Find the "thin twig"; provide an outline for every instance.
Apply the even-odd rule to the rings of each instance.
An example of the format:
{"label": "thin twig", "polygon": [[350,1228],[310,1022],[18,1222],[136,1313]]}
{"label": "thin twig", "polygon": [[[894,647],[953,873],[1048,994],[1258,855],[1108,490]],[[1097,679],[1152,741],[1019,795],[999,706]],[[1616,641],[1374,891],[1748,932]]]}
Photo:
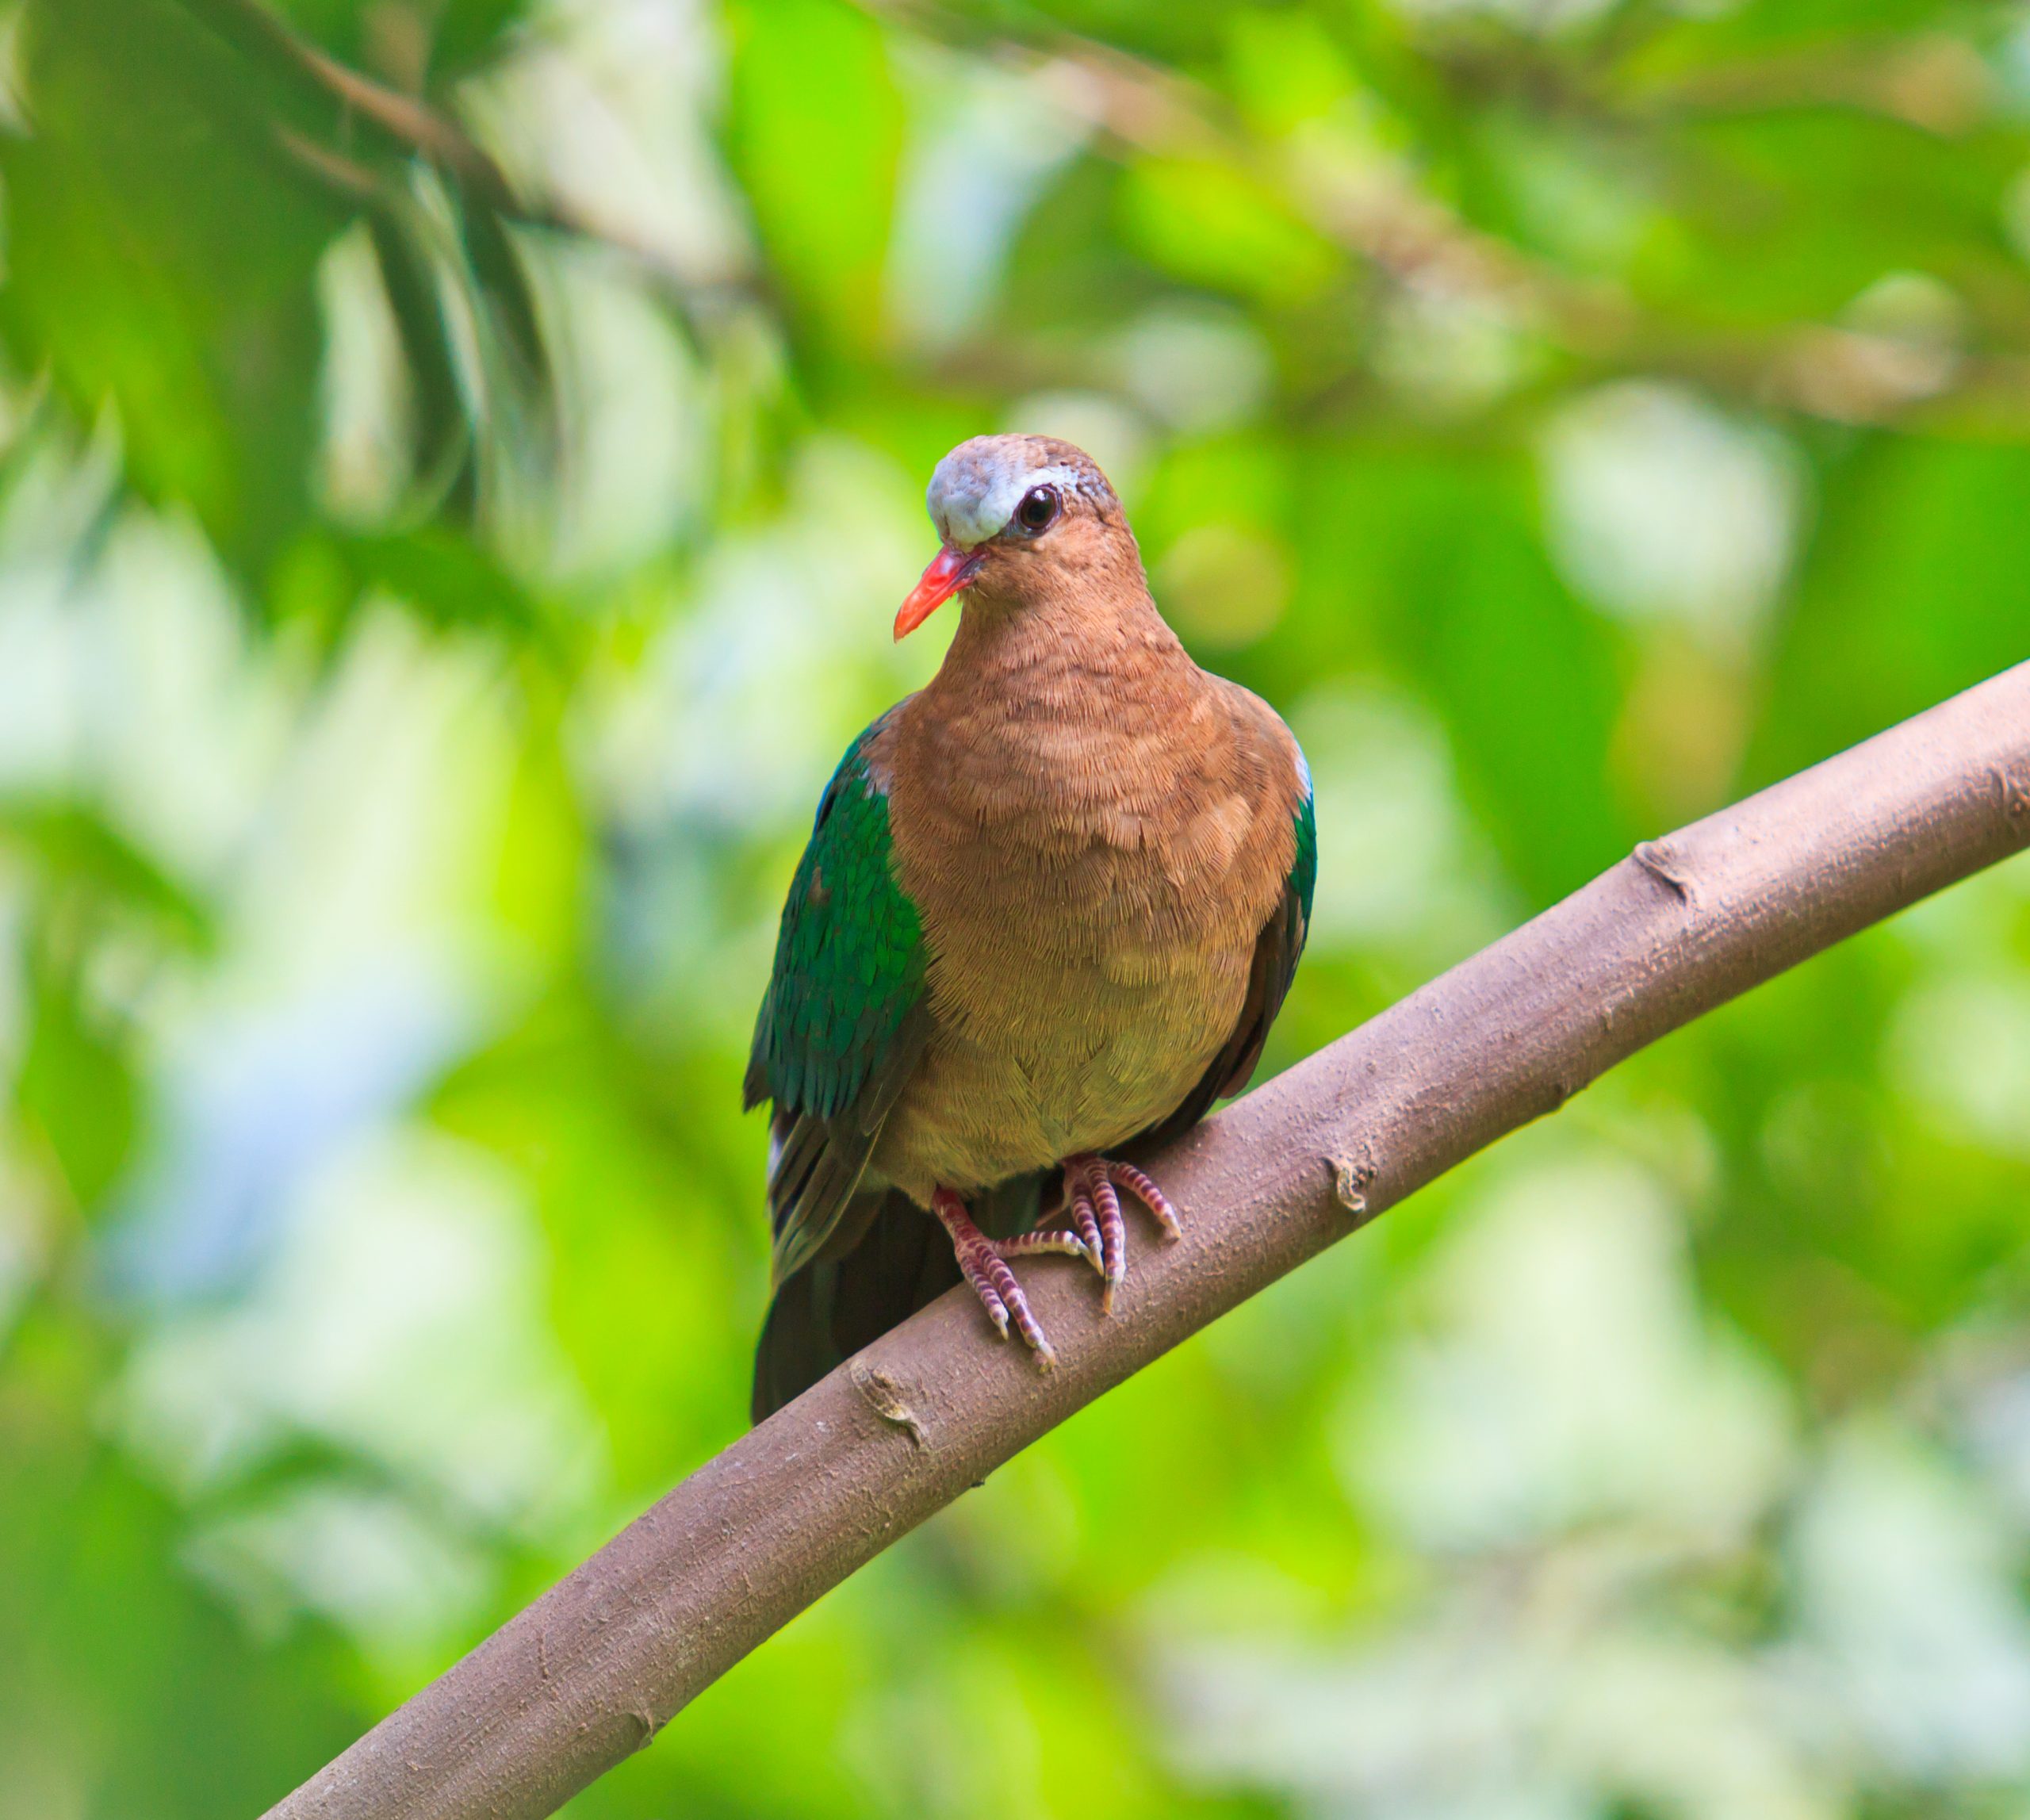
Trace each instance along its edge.
{"label": "thin twig", "polygon": [[[1254,182],[1320,235],[1405,292],[1472,299],[1599,374],[1668,374],[1724,389],[1748,400],[1841,423],[1894,423],[1936,429],[1992,422],[2020,431],[2030,404],[2017,354],[1949,361],[1936,380],[1913,368],[1910,349],[1895,338],[1807,320],[1745,333],[1693,329],[1657,315],[1614,278],[1578,275],[1475,224],[1434,190],[1410,158],[1300,132],[1278,139],[1251,130],[1217,90],[1187,74],[1050,22],[986,24],[936,0],[856,0],[869,13],[975,56],[987,56],[1051,84],[1066,112],[1084,121],[1116,155],[1216,163]],[[1861,108],[1939,133],[1965,134],[1992,116],[1993,80],[1970,44],[1946,34],[1892,35],[1838,56],[1820,54],[1631,84],[1620,98],[1544,86],[1559,74],[1548,60],[1536,71],[1534,105],[1549,113],[1586,105],[1599,127],[1626,138],[1703,112],[1833,105]],[[1491,69],[1511,82],[1531,80],[1507,44],[1492,63],[1455,54],[1432,59],[1465,90],[1488,90]]]}
{"label": "thin twig", "polygon": [[[181,0],[186,10],[229,43],[336,105],[343,121],[366,122],[403,157],[423,159],[455,180],[466,199],[521,227],[555,234],[604,248],[624,262],[676,308],[697,338],[703,339],[705,325],[760,295],[754,284],[725,280],[703,282],[676,266],[661,251],[553,199],[527,196],[518,190],[496,159],[457,120],[421,98],[389,86],[343,63],[297,33],[263,0]],[[296,126],[274,123],[275,143],[297,167],[347,200],[373,208],[398,205],[400,183],[346,151],[320,143]]]}
{"label": "thin twig", "polygon": [[183,0],[186,9],[243,52],[293,73],[408,151],[421,155],[454,173],[462,183],[491,206],[511,214],[518,205],[511,186],[493,159],[457,123],[419,99],[380,83],[337,60],[298,34],[262,0]]}
{"label": "thin twig", "polygon": [[1059,1366],[1047,1377],[985,1335],[976,1302],[956,1291],[905,1324],[692,1474],[635,1523],[274,1809],[271,1820],[535,1820],[637,1749],[712,1681],[818,1597],[1059,1422],[1226,1311],[1493,1140],[1558,1106],[1611,1066],[1691,1019],[1934,891],[2030,845],[2030,663],[2024,664],[1847,753],[1641,849],[1571,897],[1190,1133],[1151,1167],[1185,1213],[1186,1241],[1140,1256],[1109,1319],[1071,1274],[1034,1273],[1028,1293],[1059,1345]]}

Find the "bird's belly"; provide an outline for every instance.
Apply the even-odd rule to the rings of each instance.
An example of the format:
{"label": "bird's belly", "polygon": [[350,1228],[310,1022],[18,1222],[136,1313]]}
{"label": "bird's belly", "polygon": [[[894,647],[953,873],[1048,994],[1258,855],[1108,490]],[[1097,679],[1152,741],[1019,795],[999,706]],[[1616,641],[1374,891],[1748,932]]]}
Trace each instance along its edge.
{"label": "bird's belly", "polygon": [[895,1105],[872,1159],[875,1171],[922,1201],[939,1186],[968,1192],[1055,1163],[1070,1153],[1116,1146],[1171,1113],[1195,1086],[1233,1029],[1246,990],[1247,954],[1132,952],[1116,948],[1072,964],[1038,960],[1007,990],[971,1006],[945,1006],[919,1070]]}

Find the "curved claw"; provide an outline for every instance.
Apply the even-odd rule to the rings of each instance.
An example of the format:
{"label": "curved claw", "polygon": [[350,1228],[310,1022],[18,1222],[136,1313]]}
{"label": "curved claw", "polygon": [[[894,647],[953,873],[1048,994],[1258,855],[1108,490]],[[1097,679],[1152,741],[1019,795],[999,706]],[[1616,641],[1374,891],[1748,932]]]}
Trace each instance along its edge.
{"label": "curved claw", "polygon": [[1109,1312],[1127,1269],[1125,1226],[1118,1189],[1128,1194],[1157,1220],[1167,1243],[1182,1238],[1182,1226],[1174,1207],[1150,1176],[1133,1166],[1092,1153],[1081,1153],[1064,1159],[1065,1190],[1071,1222],[1098,1255],[1103,1284],[1101,1304],[1102,1312]]}
{"label": "curved claw", "polygon": [[1177,1242],[1182,1238],[1182,1223],[1174,1207],[1153,1179],[1129,1163],[1111,1161],[1105,1165],[1112,1182],[1133,1196],[1154,1216],[1162,1229],[1166,1243]]}
{"label": "curved claw", "polygon": [[1059,1236],[1053,1233],[1023,1236],[1040,1242],[1023,1247],[1020,1240],[996,1241],[989,1239],[971,1220],[963,1201],[955,1192],[940,1188],[933,1196],[932,1210],[951,1237],[958,1264],[1002,1339],[1005,1339],[1010,1324],[1034,1354],[1040,1370],[1052,1369],[1057,1357],[1002,1252],[1004,1246],[1034,1251],[1066,1248],[1050,1243]]}
{"label": "curved claw", "polygon": [[1065,1172],[1066,1216],[1081,1239],[1085,1254],[1095,1272],[1105,1280],[1108,1267],[1105,1240],[1090,1197],[1077,1190],[1073,1168],[1067,1163]]}
{"label": "curved claw", "polygon": [[1083,1237],[1077,1232],[1059,1228],[1036,1230],[1010,1239],[989,1241],[996,1255],[1005,1260],[1021,1256],[1039,1254],[1064,1255],[1081,1258],[1099,1266]]}

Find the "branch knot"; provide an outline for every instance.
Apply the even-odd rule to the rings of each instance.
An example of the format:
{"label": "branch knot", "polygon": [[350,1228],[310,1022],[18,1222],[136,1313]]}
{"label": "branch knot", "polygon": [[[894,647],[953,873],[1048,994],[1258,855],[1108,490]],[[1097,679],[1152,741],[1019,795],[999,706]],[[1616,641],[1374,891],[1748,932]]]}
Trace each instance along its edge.
{"label": "branch knot", "polygon": [[1333,1172],[1335,1197],[1346,1211],[1358,1220],[1365,1217],[1369,1211],[1365,1192],[1375,1180],[1377,1171],[1372,1163],[1329,1156],[1327,1160]]}
{"label": "branch knot", "polygon": [[1666,887],[1687,907],[1695,907],[1697,895],[1691,870],[1680,856],[1664,841],[1646,841],[1636,845],[1631,857],[1645,872]]}
{"label": "branch knot", "polygon": [[916,1446],[922,1450],[930,1445],[923,1423],[905,1400],[902,1386],[885,1373],[869,1365],[858,1354],[850,1360],[847,1374],[855,1389],[872,1411],[885,1422],[906,1430]]}

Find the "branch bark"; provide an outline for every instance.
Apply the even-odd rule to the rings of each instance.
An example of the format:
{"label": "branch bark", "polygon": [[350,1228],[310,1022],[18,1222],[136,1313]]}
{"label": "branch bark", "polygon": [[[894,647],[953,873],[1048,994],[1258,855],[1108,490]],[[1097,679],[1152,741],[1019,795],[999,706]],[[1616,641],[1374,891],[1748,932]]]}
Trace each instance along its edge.
{"label": "branch bark", "polygon": [[2030,662],[1800,775],[1636,852],[1562,902],[1188,1134],[1155,1167],[1185,1217],[1185,1243],[1139,1255],[1111,1319],[1100,1317],[1084,1273],[1032,1270],[1025,1285],[1060,1351],[1059,1369],[1041,1377],[1021,1349],[991,1344],[975,1302],[957,1290],[910,1320],[691,1475],[620,1535],[272,1810],[274,1820],[526,1820],[546,1814],[647,1741],[697,1693],[818,1597],[1053,1426],[1228,1310],[1498,1137],[1549,1112],[1634,1051],[1863,927],[2030,845]]}

